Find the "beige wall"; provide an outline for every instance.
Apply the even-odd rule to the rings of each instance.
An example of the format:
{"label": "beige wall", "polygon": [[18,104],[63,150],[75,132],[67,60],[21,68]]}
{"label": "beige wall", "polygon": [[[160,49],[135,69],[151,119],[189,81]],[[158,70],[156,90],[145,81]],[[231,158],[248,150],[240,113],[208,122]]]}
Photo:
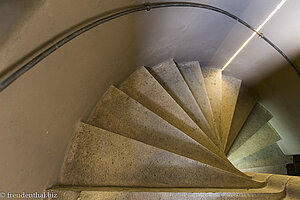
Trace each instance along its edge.
{"label": "beige wall", "polygon": [[[118,22],[118,26],[106,25],[105,31],[96,30],[82,36],[52,55],[0,94],[0,138],[1,142],[0,149],[1,162],[0,169],[0,185],[1,191],[10,192],[30,192],[41,191],[55,183],[60,171],[66,149],[78,121],[87,117],[93,106],[107,87],[112,83],[116,83],[123,79],[137,66],[134,58],[130,57],[136,50],[131,47],[131,39],[135,31],[130,22],[123,25]],[[71,27],[103,11],[108,8],[108,3],[102,3],[98,1],[87,1],[83,4],[77,5],[72,1],[58,1],[49,1],[37,2],[38,6],[33,9],[29,8],[23,10],[24,14],[19,20],[14,30],[5,36],[5,40],[0,50],[1,59],[0,60],[1,72],[6,72],[6,69],[17,66],[18,62],[22,62],[29,52],[34,51],[54,37]],[[106,40],[111,35],[113,39]],[[122,6],[117,4],[113,6]]]}
{"label": "beige wall", "polygon": [[[13,192],[24,191],[31,192],[40,191],[56,182],[67,146],[79,121],[86,119],[92,108],[110,84],[117,84],[124,79],[140,65],[152,65],[173,57],[178,61],[191,60],[198,60],[203,64],[208,64],[235,24],[231,20],[220,15],[206,11],[199,12],[193,9],[165,9],[152,11],[148,13],[134,14],[104,25],[81,36],[54,53],[23,76],[0,94],[0,154],[1,158],[0,173],[0,190]],[[13,12],[6,15],[16,17],[6,27],[10,26],[7,31],[3,31],[0,49],[0,78],[4,77],[10,69],[15,69],[54,40],[85,21],[102,13],[127,5],[142,3],[144,1],[90,0],[30,0],[25,6],[19,1],[3,0],[2,2],[12,2],[10,9],[20,8],[18,15]],[[250,1],[242,1],[238,3],[234,0],[223,2],[206,0],[205,3],[209,2],[239,15],[246,9]],[[221,60],[225,61],[227,56],[218,56]]]}
{"label": "beige wall", "polygon": [[[288,63],[280,54],[261,39],[256,36],[234,60],[225,71],[241,79],[261,97],[260,102],[275,116],[270,122],[283,139],[278,143],[285,154],[300,154],[300,78]],[[300,19],[300,13],[298,9],[300,6],[300,1],[287,1],[284,5],[261,30],[264,34],[290,57],[297,65],[300,71],[300,42],[299,38],[300,32],[300,27],[296,19]],[[237,24],[230,32],[211,61],[212,66],[220,64],[220,57],[226,58],[233,54],[234,49],[229,50],[234,45],[238,47],[251,35],[244,31],[238,31],[241,29]],[[253,23],[256,27],[261,23],[275,6],[271,4],[261,8],[266,11],[258,17],[258,21]],[[255,9],[257,2],[253,1],[247,8],[242,17],[247,19],[255,13],[257,13]],[[275,2],[275,5],[280,1]]]}

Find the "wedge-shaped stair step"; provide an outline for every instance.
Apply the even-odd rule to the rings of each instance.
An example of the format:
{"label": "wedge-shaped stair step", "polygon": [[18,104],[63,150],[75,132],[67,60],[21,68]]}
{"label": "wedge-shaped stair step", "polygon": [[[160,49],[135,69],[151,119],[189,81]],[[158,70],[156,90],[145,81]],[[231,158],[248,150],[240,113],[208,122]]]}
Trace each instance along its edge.
{"label": "wedge-shaped stair step", "polygon": [[281,139],[277,132],[276,131],[272,126],[270,123],[267,123],[261,128],[253,135],[241,146],[228,157],[231,162],[241,159],[262,149],[275,143]]}
{"label": "wedge-shaped stair step", "polygon": [[150,68],[148,68],[150,73],[151,73],[173,98],[186,112],[196,123],[201,129],[205,133],[211,138],[213,139],[214,134],[212,130],[197,103],[184,79],[181,74],[178,68],[173,60],[170,60]]}
{"label": "wedge-shaped stair step", "polygon": [[87,124],[81,123],[76,133],[64,163],[59,185],[92,186],[147,187],[180,187],[231,188],[246,188],[261,187],[264,183],[259,182],[211,167],[201,163],[137,141]]}
{"label": "wedge-shaped stair step", "polygon": [[256,103],[257,99],[256,95],[251,94],[249,90],[242,84],[241,85],[240,90],[235,110],[230,129],[230,132],[229,132],[225,150],[225,152],[227,155],[232,145],[235,140],[241,129],[248,117]]}
{"label": "wedge-shaped stair step", "polygon": [[207,67],[202,67],[202,73],[204,78],[206,89],[209,99],[211,105],[216,126],[218,133],[217,137],[218,135],[219,140],[221,140],[221,120],[222,100],[222,74],[221,69],[217,68]]}
{"label": "wedge-shaped stair step", "polygon": [[84,200],[125,200],[123,199],[138,200],[144,199],[151,200],[157,200],[161,199],[166,200],[226,200],[224,199],[233,200],[241,199],[258,200],[298,200],[300,195],[300,177],[293,177],[277,175],[257,174],[263,178],[260,178],[269,181],[265,187],[257,189],[229,189],[207,188],[139,188],[117,187],[76,187],[68,186],[56,187],[48,190],[47,192],[57,194],[57,200],[77,200],[79,199]]}
{"label": "wedge-shaped stair step", "polygon": [[262,127],[272,118],[272,115],[262,106],[258,103],[257,103],[248,117],[247,120],[243,126],[232,146],[228,154],[228,158],[229,157],[238,149],[251,137]]}
{"label": "wedge-shaped stair step", "polygon": [[286,195],[284,199],[285,200],[298,200],[300,197],[300,177],[292,177],[288,182],[286,186]]}
{"label": "wedge-shaped stair step", "polygon": [[213,131],[215,133],[210,137],[212,137],[214,142],[219,146],[220,145],[216,135],[217,134],[216,125],[214,121],[213,115],[211,107],[207,93],[203,76],[201,70],[199,62],[193,61],[195,62],[191,62],[179,63],[178,66],[179,69],[190,89],[201,110]]}
{"label": "wedge-shaped stair step", "polygon": [[227,141],[232,121],[236,105],[239,92],[241,84],[241,80],[237,79],[233,77],[223,75],[222,78],[222,111],[221,116],[222,124],[221,136],[222,150],[225,151]]}
{"label": "wedge-shaped stair step", "polygon": [[293,163],[293,158],[292,156],[284,155],[281,150],[277,144],[278,143],[275,143],[271,145],[266,147],[265,148],[246,157],[232,163],[237,167],[237,168],[242,170],[243,169],[260,167],[267,166],[281,165],[285,165],[289,163]]}
{"label": "wedge-shaped stair step", "polygon": [[196,160],[211,166],[238,174],[242,176],[246,176],[236,169],[234,167],[225,157],[220,157],[185,134],[133,99],[123,92],[112,85],[104,95],[95,108],[87,123],[122,135],[171,152]]}
{"label": "wedge-shaped stair step", "polygon": [[271,166],[258,167],[254,168],[243,169],[243,172],[249,172],[262,173],[277,174],[286,175],[287,173],[287,169],[285,164],[281,165],[277,165]]}
{"label": "wedge-shaped stair step", "polygon": [[189,136],[204,146],[208,148],[214,150],[217,154],[225,156],[224,154],[218,151],[217,147],[209,148],[215,146],[210,139],[184,111],[169,94],[150,73],[146,68],[142,67],[131,75],[131,76],[120,85],[119,89],[121,90],[134,99],[153,112]]}
{"label": "wedge-shaped stair step", "polygon": [[[212,190],[206,189],[206,191],[199,189],[189,189],[175,188],[172,190],[160,189],[160,190],[144,188],[143,189],[137,188],[74,188],[64,188],[62,189],[58,188],[55,190],[50,191],[58,194],[57,200],[99,200],[165,200],[236,200],[240,199],[251,200],[279,200],[285,197],[284,191],[273,189],[269,192],[268,189],[254,190],[239,189],[235,190]],[[73,190],[77,189],[77,191],[69,191],[66,189]]]}

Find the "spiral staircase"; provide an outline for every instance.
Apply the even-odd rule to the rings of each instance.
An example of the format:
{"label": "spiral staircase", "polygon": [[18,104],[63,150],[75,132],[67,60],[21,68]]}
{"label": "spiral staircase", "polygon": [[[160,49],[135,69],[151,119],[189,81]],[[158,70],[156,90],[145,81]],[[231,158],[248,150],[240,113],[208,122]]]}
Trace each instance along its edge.
{"label": "spiral staircase", "polygon": [[141,67],[131,75],[119,86],[111,86],[102,97],[87,121],[79,124],[73,140],[67,153],[58,185],[48,190],[58,194],[58,199],[92,199],[119,200],[127,199],[134,200],[147,199],[151,200],[196,199],[300,199],[300,178],[286,175],[286,164],[292,162],[292,158],[283,154],[276,143],[281,138],[269,122],[273,115],[258,103],[258,99],[245,88],[240,80],[223,74],[219,68],[207,67],[200,67],[198,62],[175,63],[172,59],[152,67]]}

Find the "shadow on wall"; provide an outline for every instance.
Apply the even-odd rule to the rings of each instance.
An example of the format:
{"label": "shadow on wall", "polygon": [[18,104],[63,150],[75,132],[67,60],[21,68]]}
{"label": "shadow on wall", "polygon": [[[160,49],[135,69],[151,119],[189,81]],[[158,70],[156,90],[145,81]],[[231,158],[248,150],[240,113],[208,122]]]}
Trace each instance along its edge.
{"label": "shadow on wall", "polygon": [[[300,152],[300,85],[300,78],[291,66],[287,63],[282,66],[276,67],[277,71],[275,71],[271,74],[263,79],[259,82],[253,87],[254,91],[260,94],[264,94],[261,96],[262,104],[275,116],[271,121],[271,123],[278,132],[282,138],[282,140],[278,142],[279,145],[285,154],[299,154]],[[300,65],[300,54],[293,60],[299,68]]]}
{"label": "shadow on wall", "polygon": [[[1,143],[0,148],[1,163],[0,168],[0,184],[1,192],[40,192],[57,182],[66,149],[73,135],[76,125],[82,118],[87,117],[93,107],[108,86],[125,78],[136,67],[135,56],[137,50],[132,44],[136,30],[134,23],[135,16],[106,24],[81,36],[48,57],[2,92],[0,94],[0,139]],[[76,17],[85,19],[85,15],[92,15],[91,10],[81,10],[79,5],[75,3],[69,8],[82,12],[74,12],[79,16],[73,17],[74,13],[62,12],[53,1],[47,1],[47,7],[42,7],[42,12],[37,11],[26,23],[25,28],[21,30],[21,42],[5,41],[14,49],[9,51],[2,49],[3,56],[12,58],[14,62],[2,71],[2,75],[19,65],[53,41],[65,34],[65,28],[75,23],[74,27],[79,26],[75,19]],[[51,30],[47,33],[39,26]],[[60,33],[57,37],[56,31]],[[28,51],[32,46],[32,50]]]}
{"label": "shadow on wall", "polygon": [[[57,42],[70,34],[76,30],[90,23],[106,16],[111,13],[121,11],[121,10],[129,8],[130,6],[126,7],[121,8],[123,9],[116,9],[104,12],[99,15],[93,16],[71,26],[67,26],[64,28],[68,28],[60,32],[54,36],[48,39],[34,48],[19,59],[15,60],[15,62],[9,66],[4,69],[0,69],[0,80],[2,80],[8,76],[17,69],[28,62],[43,51],[45,50]],[[131,29],[129,25],[129,30],[134,31],[134,29]],[[100,26],[95,28],[96,29],[101,27],[101,24]],[[107,35],[106,37],[113,36],[111,35]],[[25,5],[29,7],[33,5]],[[18,15],[14,17],[18,18]],[[0,39],[1,37],[1,31],[0,33]],[[1,8],[1,3],[0,6]],[[32,30],[35,31],[37,30]],[[72,42],[74,41],[69,41]],[[65,47],[60,47],[63,48]],[[56,50],[59,51],[61,50]]]}
{"label": "shadow on wall", "polygon": [[[176,58],[177,61],[182,61],[199,60],[202,64],[207,65],[212,57],[236,22],[229,18],[221,14],[203,9],[187,8],[165,8],[161,9],[153,10],[150,12],[143,11],[123,17],[113,21],[125,22],[122,18],[125,18],[126,27],[121,31],[117,32],[122,33],[131,32],[130,38],[132,42],[127,50],[132,53],[131,57],[134,59],[137,66],[146,65],[153,65],[171,58]],[[83,21],[77,22],[71,26],[67,24],[62,31],[54,30],[58,32],[53,36],[34,46],[34,48],[26,52],[20,58],[16,57],[11,64],[3,69],[0,68],[0,80],[2,80],[15,70],[27,62],[43,50],[61,39],[80,27],[86,25],[90,22],[118,11],[129,8],[129,6],[118,9],[114,9],[104,12],[100,15],[95,15]],[[113,36],[118,33],[107,35],[100,32],[99,37],[105,35],[105,41],[111,41]],[[238,3],[240,10],[244,10],[250,2]],[[100,25],[97,29],[105,29],[105,25]],[[121,23],[107,22],[110,24],[114,24],[118,26]],[[124,41],[128,40],[127,35],[124,35]],[[132,25],[127,24],[131,19]],[[35,28],[31,32],[38,32]],[[224,7],[228,6],[224,2]]]}
{"label": "shadow on wall", "polygon": [[[14,28],[19,19],[20,18],[27,14],[27,13],[30,9],[31,8],[36,6],[36,1],[30,1],[24,2],[26,1],[12,0],[1,0],[0,3],[0,47],[5,42],[7,34],[11,32]],[[15,8],[12,11],[11,7]]]}

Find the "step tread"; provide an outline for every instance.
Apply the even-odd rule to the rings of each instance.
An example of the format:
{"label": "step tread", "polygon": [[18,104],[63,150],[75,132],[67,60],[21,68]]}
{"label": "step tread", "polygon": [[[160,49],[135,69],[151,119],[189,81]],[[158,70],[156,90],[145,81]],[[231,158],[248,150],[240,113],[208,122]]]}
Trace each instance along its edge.
{"label": "step tread", "polygon": [[272,126],[270,123],[266,123],[263,127],[258,130],[255,134],[250,137],[247,141],[228,157],[231,162],[241,159],[262,149],[275,143],[281,139],[281,138],[274,128]]}
{"label": "step tread", "polygon": [[217,134],[216,125],[214,121],[213,115],[211,107],[207,93],[205,86],[204,79],[201,70],[199,62],[195,61],[191,62],[180,63],[177,65],[183,77],[190,89],[203,114],[210,126],[212,131],[208,133],[210,138],[212,138],[213,142],[218,146],[220,145],[216,135]]}
{"label": "step tread", "polygon": [[284,200],[295,200],[299,199],[300,195],[300,177],[292,177],[288,182],[286,186],[286,198],[285,196]]}
{"label": "step tread", "polygon": [[218,133],[217,134],[219,141],[221,141],[221,120],[222,100],[222,74],[221,69],[217,68],[209,67],[203,67],[201,68],[204,79],[206,89],[211,106],[212,107],[213,115]]}
{"label": "step tread", "polygon": [[271,145],[264,148],[259,151],[252,154],[244,158],[234,162],[233,163],[237,168],[242,169],[259,167],[277,165],[292,163],[293,163],[293,157],[288,155],[284,155],[283,153],[277,144],[278,143],[275,143]]}
{"label": "step tread", "polygon": [[229,157],[239,148],[252,136],[262,127],[272,118],[272,114],[267,111],[263,106],[258,103],[256,103],[256,104],[251,112],[235,140],[228,154],[228,158]]}
{"label": "step tread", "polygon": [[150,73],[145,67],[142,67],[135,72],[119,86],[119,89],[126,93],[126,94],[134,99],[153,112],[186,134],[218,155],[225,157],[223,153],[219,151],[217,147],[212,143],[208,137],[197,125],[186,113],[176,102],[169,94]]}
{"label": "step tread", "polygon": [[232,188],[236,187],[241,188],[262,186],[262,183],[256,182],[250,179],[235,175],[231,173],[216,169],[198,162],[143,143],[87,124],[81,123],[77,130],[66,158],[64,165],[59,185],[91,186],[106,186],[149,187],[221,187]]}
{"label": "step tread", "polygon": [[211,166],[238,174],[245,177],[245,175],[233,167],[231,163],[225,159],[218,156],[179,130],[142,105],[130,97],[120,90],[113,86],[111,86],[96,106],[87,123],[122,135],[171,152],[193,159]]}
{"label": "step tread", "polygon": [[228,136],[227,142],[226,145],[225,152],[227,155],[232,145],[235,140],[241,129],[248,117],[256,103],[258,99],[255,95],[251,94],[251,92],[246,88],[242,82],[240,89],[237,102],[230,129]]}
{"label": "step tread", "polygon": [[242,169],[243,172],[248,172],[265,173],[274,174],[287,175],[287,171],[286,164],[282,164],[280,165],[274,165],[270,166],[256,167],[252,168]]}
{"label": "step tread", "polygon": [[147,68],[154,77],[165,89],[173,98],[185,111],[196,123],[201,129],[205,133],[211,133],[212,131],[209,125],[197,103],[184,79],[181,74],[176,64],[172,59],[167,61],[153,67]]}
{"label": "step tread", "polygon": [[143,199],[155,200],[160,199],[171,200],[176,199],[180,200],[185,199],[194,200],[205,199],[217,199],[221,200],[226,199],[244,199],[267,200],[274,199],[278,200],[284,198],[285,194],[285,185],[288,184],[288,195],[293,197],[298,193],[297,190],[299,187],[299,180],[300,178],[276,175],[260,174],[254,174],[257,176],[268,181],[265,187],[254,189],[237,189],[215,188],[165,188],[121,187],[85,187],[81,186],[77,187],[71,186],[61,186],[52,188],[47,191],[57,193],[59,198],[62,197],[68,197],[68,191],[71,198],[80,196],[80,199],[105,199],[110,200],[134,199],[138,200]]}
{"label": "step tread", "polygon": [[223,199],[232,200],[242,199],[255,200],[279,200],[284,198],[284,192],[280,191],[271,191],[252,193],[247,192],[243,193],[238,193],[228,192],[230,193],[222,192],[218,193],[218,192],[205,193],[187,192],[145,192],[117,191],[88,191],[84,190],[75,192],[71,191],[53,191],[58,193],[58,198],[54,199],[75,200],[79,199],[82,200],[125,200],[123,199],[138,200],[144,199],[151,200],[157,200],[161,199],[168,200],[181,200],[185,199],[192,200],[225,200]]}
{"label": "step tread", "polygon": [[225,151],[227,141],[234,113],[236,106],[237,101],[240,88],[241,84],[241,80],[238,79],[233,77],[229,76],[222,75],[222,103],[221,124],[222,122],[221,131],[221,138],[223,151]]}

